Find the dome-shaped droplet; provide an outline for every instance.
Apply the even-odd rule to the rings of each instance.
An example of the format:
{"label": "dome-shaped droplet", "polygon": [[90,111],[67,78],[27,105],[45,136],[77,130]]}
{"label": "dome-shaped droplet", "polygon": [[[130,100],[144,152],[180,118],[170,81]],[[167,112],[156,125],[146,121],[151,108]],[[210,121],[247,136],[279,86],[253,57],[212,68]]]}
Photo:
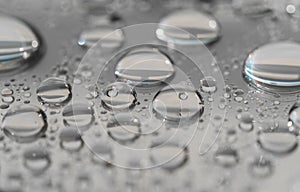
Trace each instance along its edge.
{"label": "dome-shaped droplet", "polygon": [[29,105],[24,105],[22,106],[17,106],[10,109],[5,115],[2,122],[2,128],[5,134],[9,137],[18,142],[30,142],[35,140],[42,136],[46,130],[47,126],[46,116],[43,111],[39,108],[35,106]]}
{"label": "dome-shaped droplet", "polygon": [[43,81],[37,89],[37,94],[38,98],[41,103],[50,105],[51,106],[59,106],[66,103],[67,102],[71,99],[71,87],[65,80],[57,78],[52,77],[47,79]]}
{"label": "dome-shaped droplet", "polygon": [[250,53],[247,58],[244,65],[244,74],[246,79],[258,87],[263,89],[272,88],[285,88],[287,92],[293,87],[300,86],[300,57],[299,53],[300,49],[300,44],[293,42],[283,41],[285,42],[279,42],[267,44],[260,47]]}
{"label": "dome-shaped droplet", "polygon": [[39,42],[37,37],[29,26],[23,22],[15,18],[1,15],[0,18],[0,23],[1,27],[0,34],[0,71],[11,70],[18,68],[22,65],[22,61],[29,59],[33,54],[33,53],[37,51],[39,47]]}
{"label": "dome-shaped droplet", "polygon": [[168,15],[161,20],[159,27],[156,32],[157,37],[161,40],[168,42],[169,41],[174,42],[178,44],[197,44],[200,42],[194,39],[198,38],[201,42],[206,44],[217,40],[220,35],[220,27],[218,23],[214,17],[210,15],[200,12],[193,10],[179,10]]}
{"label": "dome-shaped droplet", "polygon": [[175,72],[172,62],[167,55],[155,48],[149,47],[139,47],[135,48],[121,58],[117,64],[115,71],[115,75],[119,78],[128,81],[128,83],[136,85],[141,85],[156,84],[165,81],[172,76]]}
{"label": "dome-shaped droplet", "polygon": [[114,82],[116,83],[109,84],[103,91],[101,98],[103,104],[106,108],[116,110],[128,109],[134,106],[137,100],[136,97],[136,93],[134,89],[132,87],[125,83],[119,82]]}
{"label": "dome-shaped droplet", "polygon": [[102,26],[101,26],[83,31],[80,36],[77,43],[82,46],[91,47],[96,44],[100,39],[101,41],[101,47],[105,50],[112,50],[117,48],[121,46],[124,41],[124,35],[122,30],[121,29],[117,29],[117,30],[110,26],[104,26],[106,25]]}
{"label": "dome-shaped droplet", "polygon": [[153,166],[158,166],[163,168],[164,169],[171,171],[180,167],[183,166],[188,159],[188,151],[186,147],[181,146],[177,143],[173,142],[165,143],[166,141],[162,142],[158,142],[154,141],[154,143],[149,147],[151,148],[150,153],[150,162],[151,160]]}
{"label": "dome-shaped droplet", "polygon": [[175,120],[186,119],[191,118],[198,114],[202,115],[204,108],[203,102],[198,92],[192,89],[179,86],[167,86],[159,91],[152,102],[153,106],[153,110],[160,116],[169,120]]}
{"label": "dome-shaped droplet", "polygon": [[285,154],[291,152],[296,148],[298,144],[297,137],[295,133],[288,130],[287,126],[285,127],[280,127],[272,131],[260,131],[258,134],[258,143],[261,147],[263,149],[267,151],[271,152],[275,154]]}
{"label": "dome-shaped droplet", "polygon": [[296,128],[300,128],[300,103],[296,103],[292,108],[289,114],[289,118],[292,123],[292,126],[295,126]]}
{"label": "dome-shaped droplet", "polygon": [[219,164],[225,167],[229,167],[233,166],[237,164],[239,160],[239,157],[238,152],[234,149],[230,147],[221,147],[221,148],[217,150],[214,156],[215,161]]}
{"label": "dome-shaped droplet", "polygon": [[61,131],[59,138],[60,138],[60,142],[61,148],[65,150],[70,152],[79,151],[83,146],[83,140],[81,139],[81,135],[79,134],[79,130],[75,127],[64,127]]}
{"label": "dome-shaped droplet", "polygon": [[110,137],[118,142],[123,143],[131,142],[137,139],[141,134],[141,130],[140,128],[141,124],[139,120],[135,117],[130,116],[130,114],[124,113],[125,114],[119,113],[112,117],[107,124],[107,128],[108,134]]}
{"label": "dome-shaped droplet", "polygon": [[63,121],[65,125],[65,126],[72,127],[76,127],[83,131],[87,130],[94,121],[94,112],[91,106],[87,104],[83,103],[78,103],[76,104],[68,105],[64,108],[62,113],[63,117]]}
{"label": "dome-shaped droplet", "polygon": [[24,154],[23,153],[24,161],[24,166],[34,173],[35,174],[39,174],[43,172],[50,167],[51,161],[50,157],[46,149],[40,148],[31,148],[27,150],[26,150]]}

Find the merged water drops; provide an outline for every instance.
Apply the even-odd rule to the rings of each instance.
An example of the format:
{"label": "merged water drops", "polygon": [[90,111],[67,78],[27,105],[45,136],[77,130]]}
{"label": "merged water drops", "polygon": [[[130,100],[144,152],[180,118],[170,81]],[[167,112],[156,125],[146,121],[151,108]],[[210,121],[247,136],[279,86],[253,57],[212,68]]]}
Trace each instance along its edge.
{"label": "merged water drops", "polygon": [[122,30],[121,29],[117,29],[117,30],[112,27],[108,25],[104,25],[89,29],[88,29],[82,32],[77,42],[80,46],[92,47],[94,45],[100,40],[101,40],[101,46],[105,52],[106,49],[107,50],[111,50],[115,49],[119,47],[124,43],[125,37]]}
{"label": "merged water drops", "polygon": [[131,114],[124,113],[120,113],[118,114],[117,114],[112,117],[111,118],[107,124],[107,128],[108,134],[111,138],[120,143],[125,144],[129,142],[132,142],[141,136],[141,125],[140,120],[135,117],[129,115]]}
{"label": "merged water drops", "polygon": [[297,127],[295,128],[300,128],[300,102],[299,102],[295,104],[290,111],[289,116],[290,121],[292,122],[292,126]]}
{"label": "merged water drops", "polygon": [[52,77],[43,81],[37,89],[37,93],[38,99],[41,103],[46,104],[50,106],[60,106],[66,103],[70,100],[72,95],[71,91],[71,87],[65,80],[53,77]]}
{"label": "merged water drops", "polygon": [[68,127],[76,127],[81,131],[86,131],[94,121],[95,117],[94,116],[94,111],[91,106],[85,103],[78,103],[76,104],[68,105],[64,108],[62,113],[64,125]]}
{"label": "merged water drops", "polygon": [[160,116],[166,119],[171,120],[189,119],[197,115],[201,116],[203,112],[204,108],[203,102],[201,97],[199,93],[191,88],[176,85],[172,86],[171,85],[163,88],[156,94],[152,103],[154,111]]}
{"label": "merged water drops", "polygon": [[109,109],[118,110],[128,109],[134,106],[137,100],[136,97],[137,94],[133,88],[127,84],[122,82],[115,82],[106,86],[101,96],[101,98],[103,106]]}
{"label": "merged water drops", "polygon": [[144,46],[140,46],[142,47],[137,47],[128,52],[125,56],[121,58],[117,64],[115,71],[115,75],[119,78],[126,81],[131,84],[136,85],[144,85],[155,84],[163,82],[172,77],[175,71],[173,64],[169,57],[156,48]]}
{"label": "merged water drops", "polygon": [[51,163],[50,155],[49,154],[46,149],[42,148],[38,147],[40,148],[34,147],[36,148],[31,148],[25,151],[23,155],[24,161],[24,166],[34,173],[35,174],[40,174],[42,173],[50,167]]}
{"label": "merged water drops", "polygon": [[41,109],[35,106],[31,105],[18,105],[20,106],[13,107],[6,113],[3,119],[2,124],[2,128],[5,134],[9,137],[18,142],[30,142],[34,141],[40,137],[43,136],[45,131],[46,131],[47,127],[46,115],[44,113]]}
{"label": "merged water drops", "polygon": [[1,32],[0,30],[0,72],[9,70],[13,70],[19,68],[26,63],[22,62],[27,60],[39,49],[40,43],[36,35],[28,25],[21,21],[16,18],[11,17],[2,15],[0,17]]}
{"label": "merged water drops", "polygon": [[300,82],[300,57],[298,53],[300,50],[300,46],[298,43],[286,41],[281,41],[283,42],[270,43],[262,46],[249,53],[244,65],[244,73],[246,80],[258,87],[262,89],[273,89],[277,91],[285,91],[283,92],[297,91],[299,90]]}
{"label": "merged water drops", "polygon": [[[198,44],[202,42],[206,44],[216,41],[220,36],[220,26],[217,21],[213,16],[195,10],[186,9],[182,10],[176,11],[172,13],[161,19],[160,25],[156,32],[157,37],[161,40],[168,42],[174,42],[178,44]],[[200,41],[196,40],[197,37]]]}

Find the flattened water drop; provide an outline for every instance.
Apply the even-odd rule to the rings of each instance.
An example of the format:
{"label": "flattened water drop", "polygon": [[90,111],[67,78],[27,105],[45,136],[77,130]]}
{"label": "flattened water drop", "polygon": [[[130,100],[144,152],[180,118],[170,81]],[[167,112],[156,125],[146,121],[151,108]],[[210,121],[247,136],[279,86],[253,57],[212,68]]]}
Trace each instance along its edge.
{"label": "flattened water drop", "polygon": [[34,141],[43,135],[47,128],[47,125],[46,116],[43,111],[39,108],[35,106],[31,105],[24,105],[20,106],[17,106],[13,108],[10,109],[5,115],[2,122],[2,128],[5,134],[9,137],[18,142],[30,142]]}
{"label": "flattened water drop", "polygon": [[119,78],[127,81],[128,83],[136,85],[144,85],[155,84],[166,81],[168,79],[175,73],[175,68],[174,70],[173,64],[169,57],[157,49],[151,47],[147,47],[137,47],[132,50],[119,60],[115,70],[115,75]]}
{"label": "flattened water drop", "polygon": [[116,83],[109,84],[104,90],[101,96],[101,99],[104,106],[109,109],[117,110],[128,109],[134,106],[137,100],[136,97],[136,93],[134,89],[132,87],[125,83],[119,82],[114,82]]}
{"label": "flattened water drop", "polygon": [[121,29],[117,29],[117,30],[110,26],[99,26],[99,27],[88,29],[82,32],[77,42],[80,46],[92,47],[94,45],[100,40],[101,40],[101,47],[105,50],[112,50],[117,48],[121,46],[124,41],[124,35],[122,30]]}
{"label": "flattened water drop", "polygon": [[[163,18],[160,23],[159,27],[156,32],[157,37],[161,40],[168,42],[169,41],[174,42],[178,44],[199,44],[199,42],[206,44],[216,41],[220,36],[220,27],[217,21],[213,16],[200,12],[193,10],[180,10],[172,13]],[[200,41],[195,40],[195,38],[199,39]]]}
{"label": "flattened water drop", "polygon": [[193,117],[198,114],[201,116],[203,112],[204,108],[203,102],[200,94],[196,91],[190,88],[185,88],[181,86],[166,86],[158,92],[154,99],[152,103],[154,111],[160,116],[164,118],[169,120],[173,120],[188,119]]}
{"label": "flattened water drop", "polygon": [[1,31],[0,32],[0,72],[9,70],[13,70],[18,68],[24,64],[23,62],[31,57],[38,49],[40,44],[38,38],[29,26],[23,22],[15,18],[1,15],[0,18]]}
{"label": "flattened water drop", "polygon": [[282,42],[270,43],[262,46],[249,53],[244,65],[244,75],[246,80],[258,87],[258,88],[283,92],[299,91],[300,81],[300,57],[299,53],[300,49],[300,44],[293,42],[284,41]]}
{"label": "flattened water drop", "polygon": [[41,103],[50,105],[51,106],[61,106],[61,105],[66,103],[67,102],[71,99],[71,87],[65,80],[57,78],[52,77],[43,81],[37,89],[37,93],[38,99]]}

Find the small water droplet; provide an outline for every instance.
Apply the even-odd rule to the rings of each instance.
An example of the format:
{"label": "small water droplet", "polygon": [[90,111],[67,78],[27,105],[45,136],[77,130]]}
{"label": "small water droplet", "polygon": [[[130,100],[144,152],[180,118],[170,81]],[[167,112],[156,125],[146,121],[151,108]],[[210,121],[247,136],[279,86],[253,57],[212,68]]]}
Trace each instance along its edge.
{"label": "small water droplet", "polygon": [[249,170],[250,174],[256,177],[260,178],[264,178],[270,176],[273,172],[274,167],[272,161],[262,156],[256,158],[251,162],[250,162],[249,166]]}
{"label": "small water droplet", "polygon": [[248,132],[253,130],[253,117],[250,113],[246,112],[245,112],[241,114],[240,113],[239,120],[240,118],[239,128],[244,131]]}
{"label": "small water droplet", "polygon": [[61,106],[61,105],[66,103],[67,102],[71,99],[71,86],[64,80],[52,77],[43,81],[37,89],[37,94],[38,98],[41,103],[50,105],[51,106]]}
{"label": "small water droplet", "polygon": [[116,82],[109,85],[105,88],[101,97],[102,102],[105,107],[109,109],[117,110],[128,109],[134,106],[137,100],[136,98],[136,94],[135,90],[132,87],[125,83],[120,82]]}
{"label": "small water droplet", "polygon": [[[173,120],[188,119],[193,117],[197,114],[202,115],[204,108],[203,102],[201,97],[199,93],[192,89],[186,88],[179,86],[166,86],[158,92],[156,96],[154,98],[153,103],[152,101],[154,111],[160,116],[169,120]],[[184,93],[184,97],[185,99],[180,98],[179,94],[181,94]]]}
{"label": "small water droplet", "polygon": [[234,149],[230,147],[220,147],[216,152],[214,156],[215,161],[219,164],[225,167],[229,167],[233,166],[237,164],[239,160],[238,152]]}
{"label": "small water droplet", "polygon": [[207,77],[203,79],[200,82],[200,87],[201,91],[205,92],[206,93],[214,93],[217,89],[216,84],[216,80],[212,77]]}
{"label": "small water droplet", "polygon": [[24,154],[23,153],[24,161],[24,166],[34,173],[34,174],[38,174],[42,173],[49,168],[51,164],[51,160],[49,155],[46,149],[40,148],[31,148],[27,150],[26,150]]}
{"label": "small water droplet", "polygon": [[300,128],[300,103],[296,103],[292,108],[290,111],[289,116],[290,121],[292,122],[292,126],[294,126],[298,128]]}
{"label": "small water droplet", "polygon": [[61,131],[60,135],[59,136],[60,140],[60,144],[61,148],[67,151],[71,152],[78,151],[82,148],[84,143],[83,142],[81,138],[81,136],[78,129],[74,127],[64,127]]}

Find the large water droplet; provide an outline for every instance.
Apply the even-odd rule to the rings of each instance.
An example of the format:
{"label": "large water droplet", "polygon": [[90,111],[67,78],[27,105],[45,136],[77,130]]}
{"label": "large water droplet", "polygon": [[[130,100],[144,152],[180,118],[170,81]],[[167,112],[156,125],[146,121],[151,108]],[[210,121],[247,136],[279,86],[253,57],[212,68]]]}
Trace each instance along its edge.
{"label": "large water droplet", "polygon": [[93,122],[94,120],[94,112],[92,108],[92,107],[87,104],[83,103],[76,103],[78,104],[67,105],[64,109],[62,114],[63,116],[63,121],[65,125],[65,126],[72,127],[76,127],[83,131],[87,130]]}
{"label": "large water droplet", "polygon": [[2,122],[2,128],[5,134],[9,137],[18,142],[29,142],[33,141],[42,136],[46,130],[47,126],[46,116],[43,111],[39,108],[35,106],[29,105],[25,105],[21,106],[17,106],[13,108],[10,109],[5,115]]}
{"label": "large water droplet", "polygon": [[289,118],[292,123],[292,126],[294,126],[298,128],[300,128],[300,103],[296,103],[292,108],[289,114]]}
{"label": "large water droplet", "polygon": [[[206,44],[214,41],[218,39],[220,35],[220,27],[218,23],[214,17],[210,15],[193,10],[179,10],[163,18],[160,23],[159,28],[156,32],[157,37],[161,40],[168,42],[169,41],[174,42],[178,44],[199,44],[199,42],[202,42]],[[200,41],[194,40],[195,38],[199,39]],[[173,25],[175,27],[169,27]]]}
{"label": "large water droplet", "polygon": [[22,61],[29,59],[33,54],[39,47],[39,42],[37,37],[29,26],[16,18],[1,15],[0,18],[1,31],[0,32],[0,71],[12,70],[18,68],[22,65]]}
{"label": "large water droplet", "polygon": [[175,72],[172,62],[167,55],[155,48],[147,47],[139,47],[132,50],[123,57],[120,60],[117,65],[115,70],[115,74],[117,77],[127,81],[132,84],[136,85],[140,85],[155,84],[165,81],[172,76]]}
{"label": "large water droplet", "polygon": [[24,166],[34,173],[35,174],[39,174],[43,172],[50,167],[51,161],[50,157],[48,153],[45,149],[41,148],[31,148],[27,150],[26,150],[23,156],[24,158]]}
{"label": "large water droplet", "polygon": [[104,106],[109,109],[117,110],[128,109],[134,106],[137,100],[136,97],[136,93],[134,89],[130,86],[125,83],[120,82],[116,82],[107,86],[104,90],[102,96],[101,94],[101,99]]}
{"label": "large water droplet", "polygon": [[186,88],[181,86],[166,86],[158,92],[154,99],[152,103],[153,105],[153,110],[162,117],[171,120],[175,120],[186,119],[191,118],[198,114],[202,115],[204,108],[203,102],[199,93],[194,90],[190,88]]}
{"label": "large water droplet", "polygon": [[112,50],[117,48],[121,46],[124,41],[124,35],[122,30],[118,29],[117,30],[110,26],[107,26],[103,25],[105,26],[100,26],[96,28],[88,29],[82,32],[78,40],[78,44],[82,46],[91,47],[96,44],[100,39],[101,41],[101,47],[105,50]]}
{"label": "large water droplet", "polygon": [[[298,54],[300,50],[300,45],[294,42],[282,41],[284,42],[279,42],[267,44],[260,47],[250,53],[247,58],[244,65],[244,74],[246,79],[258,87],[263,89],[274,88],[279,91],[279,88],[286,88],[282,91],[293,91],[292,88],[296,86],[300,86],[300,55]],[[296,92],[300,88],[295,88]]]}
{"label": "large water droplet", "polygon": [[64,80],[52,77],[47,79],[43,81],[37,89],[37,94],[38,98],[41,103],[50,105],[51,106],[59,106],[66,103],[67,102],[71,99],[71,86]]}

